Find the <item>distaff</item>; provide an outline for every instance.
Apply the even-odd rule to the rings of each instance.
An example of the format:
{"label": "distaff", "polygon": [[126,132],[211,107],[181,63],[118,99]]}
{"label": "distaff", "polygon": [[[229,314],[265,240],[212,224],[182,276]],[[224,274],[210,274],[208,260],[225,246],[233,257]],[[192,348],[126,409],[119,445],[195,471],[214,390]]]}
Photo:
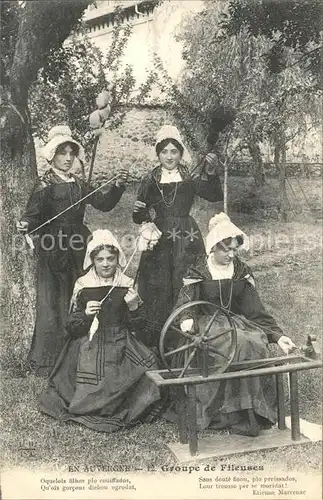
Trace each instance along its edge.
{"label": "distaff", "polygon": [[[28,232],[28,225],[25,220],[17,222],[17,230],[24,233],[28,243],[33,249],[33,242],[29,236],[56,219],[81,202],[88,198],[107,185],[114,181],[119,188],[128,178],[128,173],[126,169],[121,169],[118,175],[113,177],[95,189],[91,191],[91,182],[95,161],[98,143],[106,122],[109,117],[111,110],[113,84],[109,84],[108,89],[99,93],[96,100],[97,110],[93,111],[89,117],[90,126],[93,130],[95,137],[92,153],[90,167],[88,177],[86,184],[86,190],[88,193],[79,200],[32,230]],[[71,132],[69,127],[53,127],[49,133],[49,142],[45,147],[43,151],[45,157],[49,163],[54,162],[54,167],[60,171],[60,175],[62,178],[62,172],[68,172],[72,167],[74,160],[73,155],[75,151],[64,151],[65,158],[60,159],[56,150],[56,144],[60,143],[59,134],[66,134],[70,147],[73,143],[78,149],[78,158],[84,172],[84,151],[81,145],[71,137]],[[53,144],[50,144],[50,136],[52,132],[53,137]],[[56,132],[56,139],[54,135]]]}

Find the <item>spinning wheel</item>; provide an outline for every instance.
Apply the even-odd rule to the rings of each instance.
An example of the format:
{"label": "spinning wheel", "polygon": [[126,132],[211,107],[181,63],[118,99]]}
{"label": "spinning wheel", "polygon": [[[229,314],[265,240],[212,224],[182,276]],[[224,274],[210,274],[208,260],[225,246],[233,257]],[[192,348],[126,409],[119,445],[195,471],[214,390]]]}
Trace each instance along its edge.
{"label": "spinning wheel", "polygon": [[[161,358],[167,368],[174,376],[181,378],[188,374],[188,370],[192,368],[200,368],[204,377],[208,376],[209,369],[212,369],[212,373],[223,373],[233,361],[236,352],[237,342],[237,334],[235,325],[227,311],[210,302],[199,300],[182,305],[169,316],[161,332],[159,347]],[[188,332],[182,332],[179,325],[180,318],[185,317],[185,313],[195,317],[193,329]]]}
{"label": "spinning wheel", "polygon": [[[322,367],[322,363],[318,358],[312,343],[313,338],[309,336],[305,348],[300,348],[301,353],[268,358],[238,361],[234,360],[237,347],[237,332],[235,324],[227,310],[219,307],[210,302],[200,300],[185,304],[174,311],[167,320],[161,332],[159,347],[161,358],[167,369],[155,370],[148,370],[145,375],[158,387],[167,387],[177,391],[175,402],[178,408],[179,443],[173,443],[168,446],[178,458],[186,462],[198,452],[197,406],[198,402],[196,390],[197,386],[206,383],[219,383],[227,381],[247,379],[255,377],[274,376],[276,380],[278,424],[279,434],[275,431],[267,430],[253,444],[244,442],[244,451],[259,450],[307,442],[311,439],[311,429],[308,436],[301,434],[299,413],[298,372]],[[237,442],[232,438],[229,445],[227,436],[217,435],[213,437],[208,436],[202,443],[201,457],[234,455],[237,451]],[[289,376],[290,417],[291,439],[290,438],[285,415],[284,372]],[[180,323],[187,315],[194,320],[192,330],[188,332],[181,332]],[[189,444],[189,457],[182,445]]]}

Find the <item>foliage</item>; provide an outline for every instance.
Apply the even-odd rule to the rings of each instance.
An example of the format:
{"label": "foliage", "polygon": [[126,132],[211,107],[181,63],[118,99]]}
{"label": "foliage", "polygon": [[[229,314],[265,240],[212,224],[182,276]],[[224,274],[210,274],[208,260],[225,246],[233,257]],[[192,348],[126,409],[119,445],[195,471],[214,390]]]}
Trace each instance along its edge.
{"label": "foliage", "polygon": [[[255,119],[254,109],[259,101],[265,74],[265,64],[259,56],[265,42],[260,43],[254,37],[250,37],[244,32],[213,44],[215,33],[220,30],[220,15],[223,7],[212,1],[194,20],[194,31],[191,23],[184,26],[180,38],[184,45],[183,56],[186,61],[186,67],[178,84],[174,83],[168,76],[160,61],[156,61],[162,83],[161,88],[167,95],[169,101],[168,105],[173,108],[189,137],[192,147],[202,153],[214,148],[219,136],[225,130],[230,131],[230,136],[238,138],[242,148],[247,148],[250,140],[261,139],[261,127]],[[232,136],[232,126],[235,122],[235,131]]]}
{"label": "foliage", "polygon": [[[268,70],[263,54],[273,47],[273,43],[260,34],[250,35],[244,27],[235,33],[225,32],[223,20],[224,15],[229,26],[232,3],[230,3],[228,12],[224,6],[221,11],[216,2],[212,2],[196,19],[194,32],[188,25],[182,35],[185,46],[185,57],[187,61],[187,69],[182,79],[183,93],[190,98],[203,113],[210,114],[211,118],[209,122],[213,133],[218,117],[212,118],[213,111],[220,103],[233,108],[236,113],[236,131],[245,148],[251,139],[258,142],[264,140],[278,124],[285,123],[284,128],[292,126],[296,116],[300,119],[304,117],[304,111],[318,119],[318,101],[314,99],[318,95],[313,76],[303,71],[303,69],[293,64],[297,56],[291,51],[286,53],[287,68],[281,74],[274,74]],[[300,120],[296,120],[297,126]]]}
{"label": "foliage", "polygon": [[[264,182],[263,165],[260,146],[264,143],[272,144],[275,149],[278,169],[285,156],[286,144],[295,137],[301,134],[306,134],[308,127],[318,123],[320,93],[317,88],[314,75],[310,72],[305,71],[303,66],[298,64],[298,54],[291,41],[287,42],[284,55],[286,64],[284,71],[274,72],[268,67],[266,55],[274,48],[276,42],[262,33],[252,32],[241,22],[237,29],[238,13],[233,11],[233,2],[209,2],[204,9],[195,17],[192,30],[192,22],[183,27],[181,39],[184,44],[184,57],[187,65],[177,86],[161,72],[164,81],[168,83],[167,91],[173,106],[186,124],[198,139],[201,150],[212,150],[216,152],[220,163],[226,175],[229,168],[236,156],[251,155],[253,166],[253,173],[257,186]],[[236,28],[231,30],[231,20]]]}
{"label": "foliage", "polygon": [[39,73],[37,82],[32,86],[30,103],[33,131],[40,139],[45,140],[48,129],[56,122],[67,122],[70,126],[74,135],[85,147],[87,154],[91,150],[95,137],[89,129],[88,117],[95,108],[95,100],[98,94],[113,82],[111,113],[106,125],[110,128],[115,128],[120,124],[125,113],[125,105],[129,104],[135,83],[130,66],[122,67],[121,59],[131,32],[130,24],[122,29],[120,17],[113,29],[112,44],[105,55],[86,37],[86,33],[78,33],[69,39],[59,51],[55,51],[48,60],[46,65]]}
{"label": "foliage", "polygon": [[217,151],[219,161],[223,169],[228,168],[237,155],[246,155],[253,160],[253,173],[257,184],[261,184],[263,180],[263,168],[259,145],[263,138],[263,130],[264,122],[259,111],[262,100],[263,89],[266,84],[266,68],[265,63],[261,56],[262,52],[268,48],[268,42],[263,38],[259,39],[249,36],[245,29],[236,35],[224,37],[221,28],[221,16],[226,9],[226,3],[210,2],[202,12],[196,16],[193,31],[190,25],[185,25],[181,37],[184,44],[184,55],[187,65],[182,77],[180,84],[185,100],[190,99],[199,110],[199,114],[193,113],[195,121],[199,120],[199,115],[203,115],[204,124],[201,129],[200,138],[206,149]]}
{"label": "foliage", "polygon": [[224,14],[222,25],[228,35],[236,34],[246,27],[250,35],[258,37],[262,35],[274,43],[266,55],[268,67],[272,73],[278,73],[284,70],[288,65],[286,54],[286,49],[292,49],[298,56],[296,63],[302,67],[310,70],[317,79],[318,85],[320,81],[322,48],[320,36],[322,15],[322,3],[318,0],[230,0],[228,14]]}
{"label": "foliage", "polygon": [[86,27],[82,27],[57,51],[53,52],[48,59],[45,67],[39,72],[38,79],[32,88],[30,104],[33,129],[34,134],[42,140],[46,139],[47,132],[54,122],[65,122],[69,124],[75,137],[83,144],[88,158],[95,141],[95,136],[89,127],[88,117],[95,108],[95,100],[98,93],[112,85],[112,95],[111,112],[104,128],[112,130],[120,125],[129,109],[135,104],[142,103],[149,94],[156,77],[154,71],[149,74],[146,82],[142,84],[134,96],[135,82],[131,67],[123,65],[122,60],[124,52],[132,32],[131,24],[124,26],[120,8],[115,10],[115,22],[112,32],[112,38],[110,46],[106,53],[102,53],[88,38],[86,32]]}
{"label": "foliage", "polygon": [[160,97],[164,102],[165,107],[174,117],[175,121],[183,131],[192,149],[202,154],[206,146],[197,139],[198,132],[198,128],[202,127],[203,131],[207,125],[207,121],[205,117],[198,108],[198,103],[194,103],[190,96],[185,96],[180,87],[172,80],[164,66],[160,57],[155,54],[154,57],[154,64],[156,69],[157,77],[156,83],[157,83],[160,89]]}

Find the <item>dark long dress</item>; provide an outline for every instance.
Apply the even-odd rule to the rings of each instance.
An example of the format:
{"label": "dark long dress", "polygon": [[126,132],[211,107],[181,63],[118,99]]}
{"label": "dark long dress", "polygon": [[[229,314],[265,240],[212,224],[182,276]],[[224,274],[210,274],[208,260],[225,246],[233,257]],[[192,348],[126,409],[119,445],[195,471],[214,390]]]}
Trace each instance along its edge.
{"label": "dark long dress", "polygon": [[[254,285],[250,269],[236,257],[234,264],[234,273],[232,279],[213,280],[207,266],[205,257],[200,257],[187,273],[186,278],[193,281],[182,288],[178,301],[177,306],[196,300],[204,300],[213,303],[218,306],[230,304],[229,310],[237,331],[237,349],[234,361],[239,361],[268,358],[269,354],[268,343],[275,343],[283,333],[272,316],[265,311]],[[212,421],[223,422],[229,426],[238,423],[246,410],[253,410],[263,423],[269,421],[272,425],[276,420],[276,397],[274,379],[270,376],[231,380],[217,384],[204,384],[197,387],[197,395],[199,402],[199,426],[206,428]],[[201,306],[200,310],[192,312],[189,310],[183,313],[181,320],[192,318],[199,328],[207,323],[211,312],[207,310],[207,306]],[[222,337],[213,343],[214,348],[226,355],[225,344],[228,339]],[[215,321],[207,334],[212,337],[217,332],[217,328],[223,326]]]}
{"label": "dark long dress", "polygon": [[75,421],[97,431],[112,432],[131,426],[144,420],[149,421],[155,418],[160,397],[158,388],[144,375],[147,370],[157,368],[156,359],[153,353],[136,339],[132,331],[140,322],[140,311],[130,312],[124,300],[128,287],[116,287],[103,303],[99,316],[99,327],[90,343],[87,335],[93,318],[85,314],[86,303],[90,300],[101,300],[110,290],[111,286],[83,288],[78,294],[75,311],[68,316],[67,329],[70,337],[58,359],[49,381],[48,388],[41,394],[40,405],[41,411],[61,421]]}
{"label": "dark long dress", "polygon": [[[45,375],[50,372],[64,344],[65,330],[64,325],[67,318],[70,299],[75,281],[83,272],[83,263],[87,241],[90,232],[83,222],[85,208],[87,203],[104,212],[111,211],[120,199],[124,191],[124,187],[109,186],[104,190],[100,190],[87,199],[60,216],[55,220],[38,231],[35,243],[38,259],[37,278],[36,320],[32,342],[28,358],[30,365],[40,375]],[[29,223],[29,232],[82,198],[86,193],[86,184],[73,175],[75,182],[69,183],[62,181],[52,170],[48,170],[44,176],[39,179],[29,200],[25,214],[21,218]]]}
{"label": "dark long dress", "polygon": [[[204,245],[201,233],[195,220],[189,215],[195,197],[199,196],[211,202],[222,201],[223,195],[220,180],[216,174],[192,179],[185,167],[179,167],[183,182],[173,182],[169,184],[160,184],[161,168],[160,165],[142,179],[137,198],[141,201],[146,203],[146,208],[132,215],[134,222],[138,224],[148,221],[153,221],[163,234],[154,249],[142,253],[138,273],[138,291],[144,302],[146,325],[142,333],[142,341],[149,346],[157,346],[161,329],[164,323],[174,306],[181,288],[183,277],[198,255],[204,252]],[[155,217],[151,215],[152,209],[155,213]]]}

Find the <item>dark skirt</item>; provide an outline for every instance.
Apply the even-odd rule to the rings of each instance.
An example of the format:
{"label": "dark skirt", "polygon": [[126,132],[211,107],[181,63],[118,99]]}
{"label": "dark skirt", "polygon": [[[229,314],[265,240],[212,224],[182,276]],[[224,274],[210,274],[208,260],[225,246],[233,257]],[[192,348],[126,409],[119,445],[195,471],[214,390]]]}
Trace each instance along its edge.
{"label": "dark skirt", "polygon": [[[230,425],[239,421],[239,414],[243,414],[244,410],[253,410],[255,414],[273,424],[276,422],[276,399],[275,382],[273,376],[265,376],[230,380],[197,386],[198,414],[198,426],[205,429],[213,422],[223,421]],[[232,320],[236,326],[237,336],[237,349],[234,362],[250,360],[264,359],[269,357],[268,342],[266,334],[259,328],[252,326],[241,318],[232,317]],[[227,354],[227,349],[225,344],[229,339],[225,336],[211,343],[220,353]],[[209,331],[210,336],[216,332],[214,324]],[[203,316],[200,321],[204,320]]]}
{"label": "dark skirt", "polygon": [[[147,370],[157,368],[156,357],[144,345],[137,341],[133,334],[125,332],[117,335],[103,335],[98,329],[90,344],[87,336],[69,340],[66,344],[51,375],[47,389],[42,393],[40,401],[40,410],[45,413],[61,421],[73,421],[84,425],[94,430],[110,433],[129,427],[144,421],[152,421],[160,413],[160,394],[158,388],[144,375]],[[120,331],[118,326],[115,331]]]}
{"label": "dark skirt", "polygon": [[157,218],[154,222],[162,232],[162,236],[153,250],[143,252],[139,265],[138,278],[138,292],[143,301],[143,317],[145,321],[145,326],[141,334],[140,340],[149,347],[157,347],[159,343],[160,332],[164,324],[174,307],[183,284],[183,279],[189,267],[195,262],[196,256],[204,252],[204,243],[199,229],[194,219],[188,215],[184,217],[169,217],[165,219]]}
{"label": "dark skirt", "polygon": [[[196,386],[197,410],[197,423],[199,430],[214,426],[218,428],[230,427],[244,420],[247,411],[252,410],[259,419],[259,424],[271,426],[276,422],[276,392],[274,376],[263,376],[200,384]],[[233,362],[239,362],[249,360],[265,359],[269,357],[268,340],[266,334],[259,328],[252,326],[241,317],[230,317],[235,325],[237,333],[237,349]],[[210,343],[219,353],[227,356],[230,339],[228,335],[219,338]],[[177,396],[175,392],[172,397],[172,402],[164,415],[166,419],[173,420],[178,418]],[[214,336],[219,330],[228,328],[227,320],[221,315],[212,325],[207,336]],[[210,315],[203,315],[198,318],[199,328],[202,331],[210,319]],[[207,360],[209,365],[221,363],[221,356],[214,355]],[[183,366],[183,359],[179,360],[174,358],[173,365]]]}
{"label": "dark skirt", "polygon": [[[67,246],[66,250],[58,248],[56,231],[52,231],[52,236],[55,240],[55,246],[52,250],[40,249],[38,257],[37,278],[36,318],[31,347],[28,356],[28,362],[31,368],[40,376],[48,376],[52,370],[65,342],[67,333],[65,326],[69,310],[69,305],[76,279],[83,274],[83,262],[85,253],[84,246],[77,251]],[[90,233],[85,226],[69,227],[64,233],[69,237],[73,234],[83,235],[84,242]]]}

